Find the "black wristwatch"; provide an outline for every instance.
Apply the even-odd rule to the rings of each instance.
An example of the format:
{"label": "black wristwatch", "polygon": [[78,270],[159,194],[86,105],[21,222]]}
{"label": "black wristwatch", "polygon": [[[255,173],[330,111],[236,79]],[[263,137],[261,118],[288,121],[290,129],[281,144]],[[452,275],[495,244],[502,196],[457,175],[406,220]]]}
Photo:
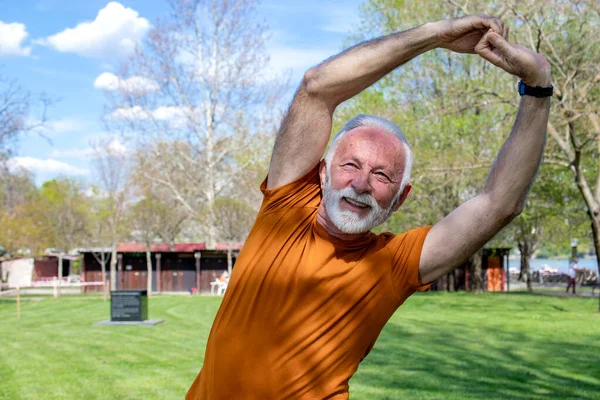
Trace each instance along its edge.
{"label": "black wristwatch", "polygon": [[526,95],[531,96],[538,98],[549,97],[553,95],[553,86],[551,85],[548,87],[532,86],[526,85],[521,79],[518,84],[518,91],[520,96]]}

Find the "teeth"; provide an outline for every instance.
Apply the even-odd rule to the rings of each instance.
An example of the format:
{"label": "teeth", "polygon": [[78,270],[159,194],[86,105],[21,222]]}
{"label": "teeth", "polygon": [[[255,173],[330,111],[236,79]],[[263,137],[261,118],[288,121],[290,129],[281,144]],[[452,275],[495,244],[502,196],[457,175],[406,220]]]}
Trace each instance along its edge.
{"label": "teeth", "polygon": [[354,200],[349,198],[345,197],[345,200],[351,204],[356,206],[359,207],[364,208],[368,207],[368,205]]}

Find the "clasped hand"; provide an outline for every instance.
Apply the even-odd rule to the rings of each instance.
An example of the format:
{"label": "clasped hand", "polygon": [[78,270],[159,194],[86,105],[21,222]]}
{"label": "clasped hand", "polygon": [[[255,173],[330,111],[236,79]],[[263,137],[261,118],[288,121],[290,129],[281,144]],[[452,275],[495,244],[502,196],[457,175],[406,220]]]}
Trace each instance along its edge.
{"label": "clasped hand", "polygon": [[475,53],[496,66],[520,78],[528,85],[547,87],[550,83],[550,64],[538,53],[518,44],[512,44],[508,42],[509,28],[503,21],[497,18],[484,15],[472,15],[466,17],[439,21],[434,24],[439,42],[439,46],[460,53]]}

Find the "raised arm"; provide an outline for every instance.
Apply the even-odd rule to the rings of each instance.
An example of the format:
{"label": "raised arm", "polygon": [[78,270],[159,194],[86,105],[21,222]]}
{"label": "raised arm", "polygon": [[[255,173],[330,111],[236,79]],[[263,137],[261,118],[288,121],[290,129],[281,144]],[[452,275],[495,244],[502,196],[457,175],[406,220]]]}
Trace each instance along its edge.
{"label": "raised arm", "polygon": [[[523,210],[526,196],[533,181],[542,158],[545,143],[550,104],[550,97],[540,98],[529,96],[522,96],[516,119],[509,137],[501,149],[494,163],[481,193],[460,206],[432,228],[425,240],[421,255],[419,270],[421,282],[431,282],[446,274],[463,262]],[[482,39],[476,48],[477,53],[495,65],[520,78],[530,86],[548,87],[550,83],[550,65],[542,56],[520,45],[511,45],[499,35],[489,31]]]}
{"label": "raised arm", "polygon": [[267,188],[272,189],[296,180],[312,169],[320,160],[324,153],[331,133],[333,112],[339,104],[359,93],[399,66],[420,54],[437,47],[443,47],[459,52],[474,52],[474,48],[484,34],[490,29],[504,36],[508,34],[506,27],[499,19],[477,15],[458,19],[429,23],[413,29],[365,42],[351,48],[327,60],[306,72],[277,135],[269,169]]}

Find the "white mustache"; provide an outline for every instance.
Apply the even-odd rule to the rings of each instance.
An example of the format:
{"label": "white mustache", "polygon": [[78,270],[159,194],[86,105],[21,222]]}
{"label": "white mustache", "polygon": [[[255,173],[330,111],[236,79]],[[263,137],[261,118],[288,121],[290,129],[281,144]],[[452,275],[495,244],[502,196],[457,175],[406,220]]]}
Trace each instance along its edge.
{"label": "white mustache", "polygon": [[343,197],[362,203],[369,206],[373,209],[377,209],[379,205],[377,203],[374,198],[370,195],[365,193],[361,194],[357,193],[352,187],[347,187],[336,192],[339,199]]}

